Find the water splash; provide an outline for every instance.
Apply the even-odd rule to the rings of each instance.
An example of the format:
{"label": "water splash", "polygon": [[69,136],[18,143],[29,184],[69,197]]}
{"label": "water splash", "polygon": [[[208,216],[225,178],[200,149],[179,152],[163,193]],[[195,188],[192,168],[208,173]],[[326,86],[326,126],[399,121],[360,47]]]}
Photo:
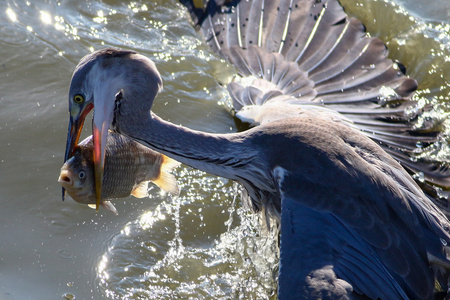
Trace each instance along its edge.
{"label": "water splash", "polygon": [[[269,299],[276,294],[277,263],[279,258],[276,234],[269,235],[261,233],[258,216],[247,211],[241,207],[238,187],[227,180],[207,175],[202,172],[186,169],[179,171],[180,186],[182,191],[178,199],[167,199],[151,211],[144,213],[139,219],[129,222],[113,239],[98,265],[97,272],[100,283],[106,297],[112,299],[178,299],[182,298],[209,299],[213,298],[228,299]],[[203,212],[204,205],[208,206],[208,211]]]}
{"label": "water splash", "polygon": [[392,99],[398,99],[399,97],[399,96],[392,87],[382,86],[380,89],[380,95],[378,99],[378,101],[379,105],[383,106],[388,104]]}

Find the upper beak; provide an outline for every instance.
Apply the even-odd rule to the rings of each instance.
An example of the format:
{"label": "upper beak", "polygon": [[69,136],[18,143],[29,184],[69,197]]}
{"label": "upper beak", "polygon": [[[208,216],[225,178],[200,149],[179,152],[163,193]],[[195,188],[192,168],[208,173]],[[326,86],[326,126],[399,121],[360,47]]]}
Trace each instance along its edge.
{"label": "upper beak", "polygon": [[[75,109],[79,107],[74,107],[70,110],[70,114],[66,147],[64,161],[65,162],[72,156],[75,147],[78,143],[85,119],[88,113],[92,110],[93,106],[92,104],[88,104],[82,109]],[[65,194],[65,190],[66,189],[62,188],[62,199],[64,202]]]}

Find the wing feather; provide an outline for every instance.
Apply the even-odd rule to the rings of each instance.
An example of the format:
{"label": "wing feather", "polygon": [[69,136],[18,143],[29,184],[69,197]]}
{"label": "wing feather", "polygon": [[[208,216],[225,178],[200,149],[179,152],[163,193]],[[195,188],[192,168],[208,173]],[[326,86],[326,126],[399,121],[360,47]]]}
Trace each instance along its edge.
{"label": "wing feather", "polygon": [[[439,137],[439,131],[421,132],[415,125],[418,119],[399,117],[406,114],[405,109],[418,105],[410,99],[417,87],[417,82],[402,73],[403,68],[388,58],[388,52],[383,42],[376,38],[367,37],[361,22],[354,18],[349,18],[336,0],[271,0],[238,1],[210,0],[204,10],[195,9],[190,0],[180,0],[188,8],[197,27],[201,29],[208,43],[213,50],[236,66],[241,76],[261,79],[249,83],[248,79],[231,83],[228,87],[236,113],[249,105],[264,105],[280,95],[286,95],[298,98],[298,102],[286,97],[286,103],[303,105],[304,101],[310,101],[317,105],[326,105],[339,112],[352,121],[354,125],[383,146],[385,150],[390,149],[405,151],[405,155],[412,156],[417,141],[428,144],[436,142]],[[426,181],[430,183],[441,181],[442,175],[441,171],[427,166],[426,161],[416,165],[416,171],[424,171]],[[404,164],[411,165],[413,161],[407,161],[396,151],[390,151],[392,155]],[[272,109],[275,116],[266,115],[269,120],[277,119],[281,114]],[[247,111],[246,120],[257,119]],[[377,123],[376,127],[367,125],[367,123]],[[431,161],[432,166],[440,163],[436,161]],[[450,190],[450,185],[446,185],[444,189]],[[406,127],[400,130],[399,123]],[[283,101],[279,101],[279,106],[283,105]]]}

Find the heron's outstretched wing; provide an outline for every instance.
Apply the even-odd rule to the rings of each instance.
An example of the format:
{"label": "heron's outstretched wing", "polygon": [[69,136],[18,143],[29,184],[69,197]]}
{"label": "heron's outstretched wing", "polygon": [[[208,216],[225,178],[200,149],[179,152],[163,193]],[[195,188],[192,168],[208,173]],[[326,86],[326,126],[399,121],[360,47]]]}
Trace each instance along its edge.
{"label": "heron's outstretched wing", "polygon": [[[337,0],[287,0],[221,1],[209,0],[205,10],[192,9],[191,1],[181,0],[189,9],[196,25],[200,29],[213,50],[236,66],[243,77],[255,76],[271,83],[273,89],[280,90],[282,94],[331,106],[335,109],[349,115],[357,115],[378,114],[371,119],[404,115],[404,109],[393,110],[391,106],[410,105],[408,97],[415,91],[417,85],[415,80],[405,77],[402,72],[403,67],[387,58],[387,50],[383,42],[376,38],[370,38],[365,34],[363,25],[356,19],[347,17]],[[238,96],[234,97],[236,110],[240,106],[265,103]],[[273,94],[269,88],[265,93]],[[305,91],[298,90],[304,86]],[[232,91],[238,86],[234,85]],[[266,101],[271,98],[266,96]]]}
{"label": "heron's outstretched wing", "polygon": [[408,299],[407,294],[397,282],[370,245],[329,212],[320,212],[306,207],[284,195],[282,201],[279,288],[279,299],[289,299],[294,295],[299,297],[303,294],[312,298],[354,298],[355,294],[364,295],[371,299]]}
{"label": "heron's outstretched wing", "polygon": [[[355,269],[360,262],[384,265],[392,278],[410,298],[427,299],[432,296],[435,278],[439,277],[440,272],[434,273],[430,263],[449,268],[446,244],[450,242],[449,228],[450,224],[443,214],[439,211],[400,165],[372,141],[356,130],[337,122],[311,114],[305,116],[262,125],[266,133],[284,131],[290,134],[292,147],[296,149],[297,166],[289,166],[289,172],[281,166],[275,167],[274,177],[279,186],[282,201],[281,232],[285,233],[284,222],[289,222],[287,227],[297,223],[307,226],[292,212],[305,213],[317,224],[329,224],[330,228],[338,228],[339,232],[330,233],[327,237],[319,226],[311,227],[308,236],[312,239],[316,233],[322,244],[328,239],[328,246],[336,249],[332,251],[334,271],[338,277],[361,289],[366,289],[367,282],[356,282],[354,278],[372,278],[366,274],[360,277]],[[284,204],[286,199],[291,213],[290,221],[285,220]],[[290,156],[289,149],[277,154],[280,156]],[[384,273],[374,274],[375,277],[390,278]],[[371,291],[362,290],[364,294],[372,297]],[[393,286],[386,286],[383,290],[389,291]],[[375,280],[375,284],[381,284],[381,278]],[[348,249],[341,246],[346,243],[350,245]],[[301,226],[292,230],[302,230]],[[315,240],[308,240],[309,245]],[[377,272],[383,271],[375,268]]]}
{"label": "heron's outstretched wing", "polygon": [[[356,18],[348,18],[337,0],[260,0],[246,1],[208,0],[205,9],[196,9],[191,0],[180,0],[189,10],[196,27],[201,30],[208,44],[213,50],[236,66],[242,78],[234,81],[228,87],[238,117],[255,125],[296,114],[296,109],[291,110],[264,106],[275,100],[280,108],[284,102],[302,107],[312,104],[333,109],[349,120],[366,135],[378,142],[411,173],[422,172],[425,180],[450,190],[450,170],[438,161],[411,160],[418,143],[426,147],[437,140],[440,131],[432,128],[417,128],[418,117],[425,108],[420,108],[410,98],[418,86],[416,81],[404,75],[405,67],[387,58],[388,52],[383,42],[364,33],[364,27]],[[437,203],[445,210],[449,210],[445,201]],[[263,106],[253,110],[251,106]]]}

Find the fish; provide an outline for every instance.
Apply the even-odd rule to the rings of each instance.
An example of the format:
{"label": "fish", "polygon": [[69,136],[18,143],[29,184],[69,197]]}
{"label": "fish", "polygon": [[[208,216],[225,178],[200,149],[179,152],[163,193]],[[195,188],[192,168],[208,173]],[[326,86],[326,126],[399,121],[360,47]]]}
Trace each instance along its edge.
{"label": "fish", "polygon": [[[122,198],[132,195],[137,198],[142,198],[148,196],[148,186],[150,181],[163,190],[175,196],[179,195],[179,188],[175,176],[171,173],[180,163],[133,140],[123,135],[110,131],[107,138],[101,200],[100,205],[118,215],[117,210],[109,200],[113,199]],[[72,156],[63,164],[58,181],[72,198],[79,203],[86,204],[95,209],[96,207],[93,154],[93,136],[91,135],[78,144],[75,148]]]}

